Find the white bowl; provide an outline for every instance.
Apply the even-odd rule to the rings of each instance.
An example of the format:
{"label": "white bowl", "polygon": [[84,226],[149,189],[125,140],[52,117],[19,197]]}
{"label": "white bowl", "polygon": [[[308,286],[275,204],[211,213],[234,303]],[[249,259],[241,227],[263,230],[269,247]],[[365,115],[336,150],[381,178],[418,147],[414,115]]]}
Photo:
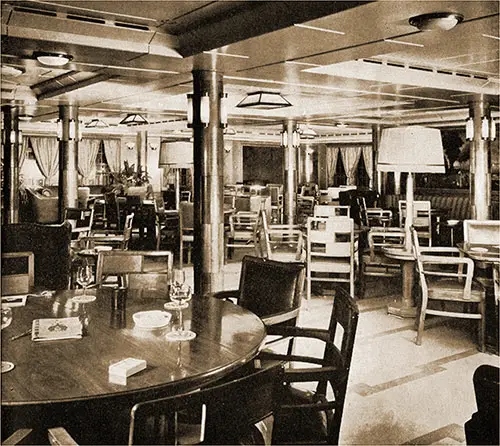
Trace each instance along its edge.
{"label": "white bowl", "polygon": [[149,311],[145,311],[139,312],[133,314],[133,319],[136,325],[141,328],[152,329],[164,328],[168,325],[172,317],[171,313],[165,311],[157,310],[153,310]]}

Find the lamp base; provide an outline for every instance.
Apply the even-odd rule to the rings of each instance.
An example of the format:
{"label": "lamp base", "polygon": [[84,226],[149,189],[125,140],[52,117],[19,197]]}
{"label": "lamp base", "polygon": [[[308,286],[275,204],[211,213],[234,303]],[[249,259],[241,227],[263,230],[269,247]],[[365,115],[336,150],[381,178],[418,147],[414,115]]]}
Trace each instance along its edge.
{"label": "lamp base", "polygon": [[394,302],[388,305],[387,310],[388,314],[389,314],[403,318],[415,318],[417,314],[417,307],[410,307],[401,302]]}

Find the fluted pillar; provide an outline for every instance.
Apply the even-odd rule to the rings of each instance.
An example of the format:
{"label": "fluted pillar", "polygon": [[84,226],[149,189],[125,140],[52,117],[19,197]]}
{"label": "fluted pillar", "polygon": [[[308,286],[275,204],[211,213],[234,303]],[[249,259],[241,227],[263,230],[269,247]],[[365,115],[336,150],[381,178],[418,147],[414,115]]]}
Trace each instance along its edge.
{"label": "fluted pillar", "polygon": [[470,155],[470,185],[471,215],[473,219],[482,220],[486,220],[490,218],[491,194],[491,178],[488,153],[489,151],[489,139],[482,139],[482,117],[490,118],[490,109],[489,104],[481,100],[470,102],[469,109],[470,116],[473,118],[474,136],[471,142]]}
{"label": "fluted pillar", "polygon": [[18,110],[10,106],[2,107],[4,123],[4,186],[5,190],[4,197],[5,202],[4,211],[4,222],[10,224],[19,222],[19,148],[22,143],[19,129]]}
{"label": "fluted pillar", "polygon": [[65,209],[69,207],[78,207],[78,175],[77,166],[79,131],[78,107],[67,105],[59,105],[59,117],[61,129],[59,144],[59,184],[58,188],[59,202],[59,220],[63,221]]}
{"label": "fluted pillar", "polygon": [[378,154],[380,142],[381,134],[381,126],[375,123],[372,127],[372,144],[373,152],[372,150],[373,161],[372,182],[371,187],[375,190],[380,194],[382,194],[382,172],[379,172],[377,168],[378,162]]}
{"label": "fluted pillar", "polygon": [[[222,74],[208,70],[193,70],[193,94],[194,174],[194,239],[193,254],[195,295],[199,297],[207,296],[213,292],[221,290],[223,286],[224,238],[223,199],[223,179],[224,153],[223,130],[220,124],[220,99],[223,92]],[[205,126],[201,121],[200,113],[201,97],[208,94],[209,99],[209,123]]]}
{"label": "fluted pillar", "polygon": [[296,212],[296,193],[298,185],[297,180],[297,149],[294,144],[293,132],[296,131],[296,123],[290,119],[286,124],[284,128],[287,132],[287,143],[285,147],[285,170],[284,219],[284,224],[292,224],[295,222]]}

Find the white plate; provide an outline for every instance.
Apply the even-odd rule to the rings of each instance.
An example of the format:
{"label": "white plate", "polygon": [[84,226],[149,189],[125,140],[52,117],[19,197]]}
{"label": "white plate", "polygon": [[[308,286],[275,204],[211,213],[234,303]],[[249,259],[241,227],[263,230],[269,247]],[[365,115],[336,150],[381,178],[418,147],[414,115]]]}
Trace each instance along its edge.
{"label": "white plate", "polygon": [[479,252],[481,253],[488,252],[488,249],[483,247],[472,247],[471,246],[470,251],[475,252]]}
{"label": "white plate", "polygon": [[141,328],[151,329],[155,329],[162,328],[168,325],[171,319],[171,313],[159,310],[152,310],[150,311],[144,311],[133,314],[133,319],[136,325]]}

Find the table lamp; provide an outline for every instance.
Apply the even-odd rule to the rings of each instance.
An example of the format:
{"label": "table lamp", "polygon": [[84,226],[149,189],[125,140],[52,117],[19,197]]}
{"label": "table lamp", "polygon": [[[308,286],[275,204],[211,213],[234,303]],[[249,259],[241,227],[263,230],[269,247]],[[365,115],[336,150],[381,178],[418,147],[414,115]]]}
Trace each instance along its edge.
{"label": "table lamp", "polygon": [[193,166],[193,143],[186,141],[175,141],[171,142],[162,142],[160,149],[159,162],[159,168],[170,168],[175,170],[175,183],[176,209],[179,210],[180,196],[180,169],[184,168],[188,169]]}
{"label": "table lamp", "polygon": [[445,173],[444,155],[440,130],[418,126],[406,126],[408,127],[387,128],[382,130],[377,167],[380,172],[404,172],[408,173],[406,192],[405,248],[407,252],[411,250],[411,240],[410,229],[413,223],[413,173]]}

